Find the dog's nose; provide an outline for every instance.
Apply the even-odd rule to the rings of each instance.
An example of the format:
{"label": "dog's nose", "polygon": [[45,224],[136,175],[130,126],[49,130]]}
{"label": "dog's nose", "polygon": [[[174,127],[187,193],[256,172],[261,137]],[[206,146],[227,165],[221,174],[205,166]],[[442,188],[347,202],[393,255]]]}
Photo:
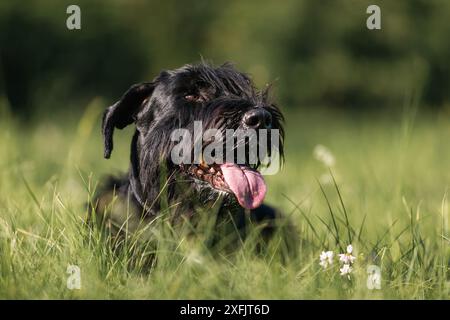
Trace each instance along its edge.
{"label": "dog's nose", "polygon": [[244,114],[243,121],[246,126],[253,129],[270,129],[272,125],[272,115],[266,110],[262,108],[257,108],[249,111]]}

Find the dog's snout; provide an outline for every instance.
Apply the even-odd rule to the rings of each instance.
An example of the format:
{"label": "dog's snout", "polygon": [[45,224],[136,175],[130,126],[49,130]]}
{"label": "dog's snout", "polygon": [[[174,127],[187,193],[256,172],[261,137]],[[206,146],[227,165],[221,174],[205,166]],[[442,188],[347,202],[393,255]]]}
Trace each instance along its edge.
{"label": "dog's snout", "polygon": [[272,125],[272,115],[266,110],[262,108],[256,108],[246,112],[243,118],[244,124],[248,127],[254,129],[270,129]]}

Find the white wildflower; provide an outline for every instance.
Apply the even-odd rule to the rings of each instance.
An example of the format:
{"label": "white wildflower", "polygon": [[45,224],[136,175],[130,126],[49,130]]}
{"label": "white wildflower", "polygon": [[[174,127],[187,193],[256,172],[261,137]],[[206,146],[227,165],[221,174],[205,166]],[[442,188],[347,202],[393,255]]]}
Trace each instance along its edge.
{"label": "white wildflower", "polygon": [[349,265],[351,264],[344,264],[340,270],[341,273],[339,273],[343,276],[347,275],[347,276],[350,280],[350,274],[352,271],[353,270],[351,266]]}
{"label": "white wildflower", "polygon": [[333,264],[333,261],[334,255],[333,251],[322,251],[322,253],[320,255],[320,261],[319,265],[323,267],[323,268],[327,268],[328,266]]}
{"label": "white wildflower", "polygon": [[326,167],[333,167],[335,164],[335,158],[334,156],[329,149],[324,146],[319,144],[320,145],[315,146],[313,153],[314,157],[319,161],[323,163]]}
{"label": "white wildflower", "polygon": [[351,244],[347,246],[346,253],[340,254],[339,255],[339,260],[345,264],[353,264],[356,259],[356,257],[352,255],[353,249],[352,245]]}
{"label": "white wildflower", "polygon": [[347,253],[351,254],[353,252],[353,248],[351,244],[349,244],[346,249],[347,251]]}

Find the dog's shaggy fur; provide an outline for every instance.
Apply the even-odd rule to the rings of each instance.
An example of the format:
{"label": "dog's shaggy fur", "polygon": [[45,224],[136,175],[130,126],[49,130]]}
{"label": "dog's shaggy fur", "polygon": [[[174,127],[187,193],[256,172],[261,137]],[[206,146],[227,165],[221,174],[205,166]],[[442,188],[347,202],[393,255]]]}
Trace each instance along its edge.
{"label": "dog's shaggy fur", "polygon": [[[151,82],[133,85],[119,100],[105,111],[103,119],[104,153],[105,158],[109,158],[113,149],[113,133],[116,128],[121,129],[133,123],[136,129],[131,145],[131,165],[128,175],[122,179],[112,179],[98,195],[96,211],[113,233],[117,233],[127,218],[127,227],[132,228],[142,221],[150,222],[159,215],[164,206],[169,207],[174,222],[181,217],[193,217],[200,212],[213,212],[222,217],[231,217],[241,236],[245,236],[245,226],[248,221],[264,224],[262,233],[266,238],[274,232],[279,213],[271,207],[264,204],[250,210],[243,208],[232,193],[218,187],[215,183],[217,176],[206,174],[198,177],[199,166],[193,165],[178,165],[173,163],[170,156],[174,143],[169,136],[174,129],[183,128],[193,131],[193,121],[202,121],[205,128],[230,129],[246,128],[246,115],[256,110],[265,114],[265,122],[261,125],[280,130],[280,146],[278,152],[283,156],[283,118],[279,109],[269,99],[267,90],[261,91],[256,90],[249,77],[238,71],[230,64],[214,67],[205,63],[194,65],[187,65],[175,70],[162,72]],[[258,170],[258,165],[247,165],[252,170]]]}

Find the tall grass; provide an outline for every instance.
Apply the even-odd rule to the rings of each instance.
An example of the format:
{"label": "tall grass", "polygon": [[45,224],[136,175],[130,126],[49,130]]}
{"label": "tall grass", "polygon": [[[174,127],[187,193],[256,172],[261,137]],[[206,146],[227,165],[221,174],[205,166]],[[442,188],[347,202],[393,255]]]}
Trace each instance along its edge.
{"label": "tall grass", "polygon": [[[88,228],[84,225],[87,209],[99,181],[103,175],[127,170],[129,145],[132,128],[116,133],[116,147],[111,161],[102,160],[102,145],[99,129],[99,116],[104,103],[94,99],[78,122],[73,119],[42,120],[23,126],[5,113],[0,122],[0,298],[91,298],[96,299],[217,298],[322,299],[326,298],[361,299],[448,299],[450,248],[448,194],[450,175],[450,123],[448,117],[416,117],[414,122],[397,119],[367,118],[350,119],[330,112],[292,112],[287,123],[286,165],[278,175],[266,177],[269,188],[267,201],[283,210],[295,224],[299,235],[299,256],[297,260],[282,261],[278,254],[280,243],[276,237],[265,254],[255,254],[253,241],[246,242],[232,251],[210,250],[208,240],[213,213],[203,212],[203,227],[192,229],[188,221],[177,229],[169,223],[170,208],[150,225],[143,226],[142,231],[132,235],[115,251],[100,230]],[[339,261],[325,271],[318,265],[320,252],[327,249],[341,254],[352,243],[357,259],[349,279],[339,274]],[[318,143],[327,147],[336,160],[332,167],[325,166],[313,157],[313,149]],[[81,271],[81,290],[69,290],[66,285],[68,265],[78,265]],[[369,290],[366,285],[368,268],[371,264],[381,268],[381,290]],[[144,233],[152,240],[143,243]]]}

